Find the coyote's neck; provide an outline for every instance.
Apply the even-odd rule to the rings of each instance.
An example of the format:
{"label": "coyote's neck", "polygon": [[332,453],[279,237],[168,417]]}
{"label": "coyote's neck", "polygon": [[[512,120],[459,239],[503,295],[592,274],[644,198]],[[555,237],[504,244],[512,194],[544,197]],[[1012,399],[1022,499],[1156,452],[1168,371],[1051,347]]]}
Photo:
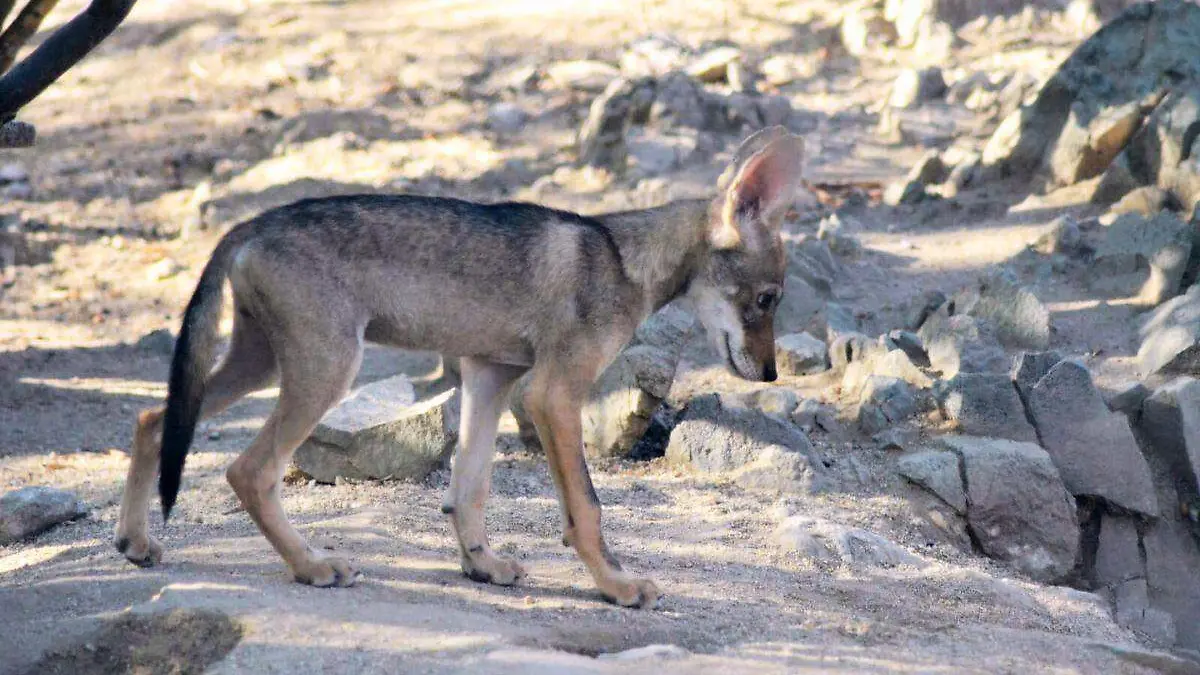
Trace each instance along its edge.
{"label": "coyote's neck", "polygon": [[610,230],[623,258],[626,275],[641,286],[643,298],[643,315],[647,316],[685,292],[699,269],[707,249],[708,200],[685,200],[650,209],[616,213],[598,216],[602,223]]}

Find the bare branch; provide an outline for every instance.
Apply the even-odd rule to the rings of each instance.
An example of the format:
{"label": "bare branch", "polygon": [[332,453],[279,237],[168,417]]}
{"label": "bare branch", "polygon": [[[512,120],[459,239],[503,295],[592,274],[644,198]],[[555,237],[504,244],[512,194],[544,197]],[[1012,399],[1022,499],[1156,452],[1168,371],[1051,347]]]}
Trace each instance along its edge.
{"label": "bare branch", "polygon": [[93,0],[86,10],[50,35],[37,49],[0,78],[0,122],[6,122],[12,119],[20,108],[33,99],[110,34],[125,18],[137,0]]}
{"label": "bare branch", "polygon": [[16,0],[0,0],[0,26],[2,26],[16,4]]}
{"label": "bare branch", "polygon": [[29,147],[34,144],[36,137],[36,130],[34,126],[25,122],[15,121],[10,121],[0,126],[0,148],[16,148]]}
{"label": "bare branch", "polygon": [[30,37],[34,35],[48,13],[57,4],[58,0],[30,0],[13,22],[0,36],[0,73],[7,71],[16,59],[20,49]]}

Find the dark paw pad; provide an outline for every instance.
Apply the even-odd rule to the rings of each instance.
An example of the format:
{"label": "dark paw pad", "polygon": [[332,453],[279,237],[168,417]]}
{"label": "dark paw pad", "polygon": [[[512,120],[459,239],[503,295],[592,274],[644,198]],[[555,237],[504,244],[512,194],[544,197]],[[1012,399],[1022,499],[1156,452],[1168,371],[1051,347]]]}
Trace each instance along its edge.
{"label": "dark paw pad", "polygon": [[128,549],[131,543],[128,537],[123,537],[116,541],[115,544],[116,548],[120,553],[124,554]]}
{"label": "dark paw pad", "polygon": [[464,575],[471,580],[480,583],[492,583],[492,577],[490,573],[475,569],[472,569],[468,571],[464,571]]}

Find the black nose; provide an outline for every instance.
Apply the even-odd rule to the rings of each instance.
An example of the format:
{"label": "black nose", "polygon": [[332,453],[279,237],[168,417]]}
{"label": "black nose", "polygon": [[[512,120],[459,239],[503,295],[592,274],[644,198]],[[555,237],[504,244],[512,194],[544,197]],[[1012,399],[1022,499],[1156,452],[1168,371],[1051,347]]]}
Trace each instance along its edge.
{"label": "black nose", "polygon": [[768,382],[773,382],[777,380],[777,373],[774,361],[771,361],[764,366],[763,375],[763,381]]}

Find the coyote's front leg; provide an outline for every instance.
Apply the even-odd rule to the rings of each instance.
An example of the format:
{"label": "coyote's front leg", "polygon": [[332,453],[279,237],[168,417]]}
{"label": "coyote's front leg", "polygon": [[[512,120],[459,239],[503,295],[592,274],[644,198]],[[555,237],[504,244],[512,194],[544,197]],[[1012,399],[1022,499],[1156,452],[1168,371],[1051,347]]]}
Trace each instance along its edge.
{"label": "coyote's front leg", "polygon": [[[629,607],[654,607],[659,599],[659,591],[652,581],[635,577],[625,572],[608,549],[601,532],[601,508],[583,456],[581,412],[592,378],[573,377],[583,374],[594,374],[594,366],[591,370],[550,364],[538,368],[531,381],[525,403],[538,430],[566,517],[565,541],[574,548],[593,576],[599,589],[606,599],[619,605]],[[565,374],[570,374],[573,379],[563,379]]]}

